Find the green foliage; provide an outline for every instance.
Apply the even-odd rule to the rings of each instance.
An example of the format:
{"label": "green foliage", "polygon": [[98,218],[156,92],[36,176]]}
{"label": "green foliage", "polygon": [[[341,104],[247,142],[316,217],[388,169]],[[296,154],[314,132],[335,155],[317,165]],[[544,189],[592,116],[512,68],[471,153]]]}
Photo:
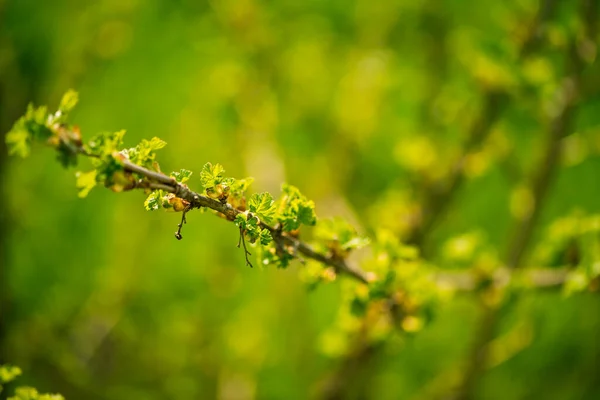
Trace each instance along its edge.
{"label": "green foliage", "polygon": [[[271,241],[268,245],[264,246],[258,248],[257,257],[262,265],[267,266],[275,266],[284,269],[288,267],[292,261],[296,258],[297,254],[294,253],[294,249],[288,246],[279,246],[275,241]],[[303,269],[300,272],[300,276],[311,288],[311,282],[310,284],[311,277],[306,276],[305,271],[307,270]],[[317,280],[316,279],[312,287],[316,287]]]}
{"label": "green foliage", "polygon": [[147,211],[152,211],[157,210],[163,208],[169,208],[169,204],[167,198],[167,194],[162,190],[155,190],[150,193],[144,202],[144,206]]}
{"label": "green foliage", "polygon": [[269,230],[267,229],[262,229],[259,234],[259,238],[258,238],[261,245],[265,246],[269,244],[273,239],[271,234]]}
{"label": "green foliage", "polygon": [[11,155],[15,154],[24,158],[29,155],[32,142],[37,141],[44,141],[49,139],[53,134],[48,125],[48,113],[46,107],[35,107],[29,103],[26,113],[15,123],[10,131],[6,135],[5,139],[8,147],[8,151]]}
{"label": "green foliage", "polygon": [[273,239],[271,234],[267,228],[261,228],[259,220],[257,216],[253,215],[249,216],[249,213],[241,213],[236,216],[234,222],[245,234],[248,238],[251,243],[257,242],[264,246],[268,245]]}
{"label": "green foliage", "polygon": [[279,202],[278,212],[276,219],[282,226],[284,231],[290,232],[299,228],[301,224],[308,225],[315,225],[317,220],[315,212],[315,205],[313,201],[309,201],[296,187],[288,184],[282,184],[282,197]]}
{"label": "green foliage", "polygon": [[268,224],[272,222],[276,209],[273,198],[270,193],[265,192],[259,194],[257,193],[252,195],[248,202],[249,211],[255,214],[259,217],[261,221]]}
{"label": "green foliage", "polygon": [[171,177],[175,178],[176,181],[180,183],[184,183],[188,181],[192,175],[192,171],[186,170],[187,169],[182,169],[178,172],[174,171],[175,172],[171,172]]}
{"label": "green foliage", "polygon": [[1,385],[12,381],[22,374],[20,367],[4,364],[0,366],[0,392],[2,389]]}
{"label": "green foliage", "polygon": [[235,179],[231,178],[226,182],[230,189],[230,196],[240,199],[242,198],[249,187],[253,182],[255,178],[249,177],[242,179]]}
{"label": "green foliage", "polygon": [[[594,362],[598,327],[598,234],[592,232],[600,194],[597,178],[599,154],[598,37],[586,34],[586,20],[598,12],[580,13],[580,1],[432,2],[316,2],[214,2],[208,9],[189,2],[104,2],[94,5],[60,2],[10,2],[0,17],[8,56],[2,58],[3,115],[10,119],[23,96],[50,97],[62,82],[85,82],[86,98],[78,115],[84,128],[125,126],[132,132],[158,132],[178,150],[165,159],[143,142],[130,153],[120,141],[90,150],[69,120],[77,96],[72,92],[63,97],[57,112],[50,107],[6,137],[10,153],[23,156],[40,144],[55,149],[63,165],[72,166],[80,149],[94,155],[76,177],[81,196],[95,185],[117,191],[136,190],[148,209],[185,210],[185,203],[171,192],[154,190],[164,183],[124,169],[128,160],[159,173],[158,160],[187,189],[219,201],[200,209],[221,218],[189,215],[190,241],[168,240],[182,214],[143,220],[97,195],[78,205],[44,194],[68,186],[69,174],[45,176],[47,157],[7,161],[3,174],[6,254],[0,291],[14,312],[2,316],[10,330],[0,344],[70,397],[132,398],[438,398],[459,388],[471,354],[481,355],[485,384],[474,382],[473,398],[595,398],[598,388]],[[211,170],[208,189],[178,169],[208,157],[221,162],[229,171],[247,168],[269,189],[288,179],[316,200],[321,214],[351,216],[352,226],[371,236],[371,247],[354,252],[367,241],[352,228],[316,218],[313,203],[289,185],[276,195],[270,231],[258,223],[266,220],[249,210],[251,178],[238,180]],[[263,266],[294,267],[283,273],[262,273],[241,267],[242,251],[233,251],[238,232],[229,222],[238,211],[246,214],[235,221]],[[490,361],[470,345],[480,341],[480,310],[500,308],[497,334],[488,346]],[[511,275],[502,264],[530,215],[537,221],[518,270]],[[535,181],[544,158],[556,176],[543,199],[536,199]],[[365,270],[366,284],[349,278],[344,266]],[[548,140],[565,129],[552,157],[545,158]],[[541,292],[533,273],[540,269],[543,280],[557,283]],[[292,243],[311,245],[321,261],[310,258]],[[311,292],[308,296],[291,276],[296,270]],[[342,392],[323,394],[320,387]]]}
{"label": "green foliage", "polygon": [[86,172],[76,172],[76,186],[79,190],[78,197],[82,198],[86,197],[92,189],[96,186],[97,182],[96,176],[97,174],[97,170],[93,170]]}
{"label": "green foliage", "polygon": [[98,157],[104,157],[109,156],[116,152],[118,152],[123,143],[123,139],[126,132],[124,129],[116,132],[104,132],[96,135],[90,139],[84,147],[87,152]]}
{"label": "green foliage", "polygon": [[223,175],[225,171],[221,164],[217,164],[213,165],[212,163],[208,162],[203,167],[200,173],[200,177],[201,183],[205,190],[213,189],[224,181]]}
{"label": "green foliage", "polygon": [[315,230],[315,238],[323,242],[328,243],[329,248],[336,254],[343,257],[352,250],[364,247],[370,243],[370,241],[367,237],[359,235],[353,227],[346,221],[340,218],[334,218],[320,221]]}
{"label": "green foliage", "polygon": [[63,96],[60,103],[58,110],[60,113],[61,117],[66,117],[74,108],[77,104],[79,100],[79,96],[77,92],[71,89],[66,92]]}
{"label": "green foliage", "polygon": [[[40,394],[35,388],[23,386],[21,387],[16,387],[14,396],[7,397],[7,400],[64,400],[64,397],[58,394]],[[2,392],[3,388],[2,384],[10,382],[17,378],[22,372],[20,368],[8,365],[0,365],[0,392]]]}
{"label": "green foliage", "polygon": [[156,137],[154,137],[150,140],[143,139],[136,147],[127,149],[120,151],[133,163],[142,166],[146,168],[158,170],[157,164],[155,164],[156,155],[154,152],[165,147],[166,146],[166,142]]}
{"label": "green foliage", "polygon": [[15,391],[15,395],[8,398],[7,400],[64,400],[64,396],[57,394],[42,394],[38,392],[35,388],[29,387],[18,387]]}

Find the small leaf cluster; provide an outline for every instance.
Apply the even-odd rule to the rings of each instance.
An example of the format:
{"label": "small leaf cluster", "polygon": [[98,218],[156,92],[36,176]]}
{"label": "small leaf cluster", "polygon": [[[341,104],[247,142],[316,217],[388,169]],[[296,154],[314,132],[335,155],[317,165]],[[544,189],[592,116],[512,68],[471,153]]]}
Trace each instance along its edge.
{"label": "small leaf cluster", "polygon": [[164,148],[167,143],[158,137],[154,137],[150,140],[144,139],[136,146],[132,148],[121,150],[121,152],[128,160],[137,165],[150,169],[159,171],[160,170],[155,160],[156,156],[154,151]]}
{"label": "small leaf cluster", "polygon": [[251,243],[259,242],[261,245],[266,246],[273,240],[271,233],[269,230],[260,226],[260,221],[258,216],[249,212],[244,212],[236,215],[234,222],[246,236]]}
{"label": "small leaf cluster", "polygon": [[354,228],[346,221],[340,218],[334,218],[320,221],[315,230],[315,238],[322,243],[326,244],[327,248],[335,257],[344,258],[353,250],[362,248],[368,245],[370,242],[368,238],[358,234]]}
{"label": "small leaf cluster", "polygon": [[81,136],[78,127],[69,127],[65,125],[66,118],[78,102],[77,92],[69,91],[62,98],[59,108],[55,113],[51,114],[45,106],[35,107],[31,104],[28,105],[26,112],[13,126],[6,136],[6,141],[9,153],[25,157],[29,155],[33,142],[42,142],[55,148],[58,152],[58,158],[61,164],[66,167],[77,164],[77,156],[81,141]]}
{"label": "small leaf cluster", "polygon": [[[45,394],[39,393],[35,388],[24,386],[16,387],[14,395],[7,398],[7,400],[64,400],[64,396],[57,394]],[[2,385],[10,382],[17,378],[22,373],[19,367],[7,365],[0,365],[0,393],[3,389]]]}
{"label": "small leaf cluster", "polygon": [[227,202],[227,199],[229,195],[230,187],[224,176],[225,171],[221,164],[217,163],[213,165],[212,163],[208,162],[203,167],[200,174],[201,183],[204,188],[207,195],[213,199],[217,199],[223,203]]}
{"label": "small leaf cluster", "polygon": [[[433,313],[445,294],[431,279],[433,269],[420,258],[416,248],[401,243],[392,232],[383,230],[377,233],[377,239],[374,243],[372,256],[365,261],[367,269],[374,273],[369,284],[352,284],[348,282],[340,282],[342,289],[342,302],[334,325],[322,336],[321,345],[323,352],[335,357],[343,356],[352,350],[352,340],[359,335],[368,342],[374,344],[388,340],[399,333],[412,334],[422,330],[433,317]],[[317,274],[324,273],[317,269]]]}
{"label": "small leaf cluster", "polygon": [[59,160],[64,167],[77,166],[77,158],[81,153],[91,157],[93,170],[76,173],[76,185],[79,190],[79,197],[85,197],[98,183],[116,192],[133,189],[141,177],[133,173],[125,171],[123,167],[123,162],[128,161],[152,170],[160,171],[158,164],[155,159],[155,151],[164,147],[167,143],[156,137],[149,140],[144,140],[134,148],[122,149],[123,139],[125,131],[99,133],[84,144],[78,127],[67,123],[68,116],[76,105],[78,101],[78,94],[71,90],[64,95],[56,112],[50,114],[46,106],[36,107],[29,105],[25,114],[13,126],[6,136],[6,142],[10,154],[16,154],[25,157],[29,155],[31,147],[35,142],[43,143],[56,149]]}
{"label": "small leaf cluster", "polygon": [[229,202],[233,208],[245,211],[247,207],[245,193],[254,180],[253,178],[249,177],[242,179],[237,179],[224,176],[225,170],[222,165],[218,163],[214,164],[208,162],[203,167],[200,174],[201,183],[207,196],[225,203]]}
{"label": "small leaf cluster", "polygon": [[172,193],[168,193],[162,190],[154,190],[149,194],[144,203],[144,208],[148,211],[154,211],[160,209],[170,210],[178,212],[183,211],[190,208],[190,203],[183,199],[178,197]]}
{"label": "small leaf cluster", "polygon": [[175,171],[171,172],[170,176],[174,178],[177,182],[182,184],[188,181],[192,175],[192,171],[184,169],[180,169],[180,171]]}
{"label": "small leaf cluster", "polygon": [[299,229],[301,224],[312,226],[316,225],[317,219],[315,212],[315,205],[313,201],[306,198],[296,187],[284,183],[282,186],[282,197],[279,201],[277,216],[277,220],[281,225],[284,231],[289,232]]}
{"label": "small leaf cluster", "polygon": [[550,267],[567,267],[569,271],[564,288],[566,295],[587,290],[600,290],[600,251],[600,214],[586,214],[580,211],[576,211],[554,221],[548,228],[544,238],[539,243],[534,253],[534,260],[539,264]]}

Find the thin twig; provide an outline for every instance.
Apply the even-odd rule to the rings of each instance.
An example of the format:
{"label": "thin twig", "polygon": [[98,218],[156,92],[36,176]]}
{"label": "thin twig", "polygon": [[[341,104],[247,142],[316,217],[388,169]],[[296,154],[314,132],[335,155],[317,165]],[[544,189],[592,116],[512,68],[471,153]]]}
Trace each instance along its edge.
{"label": "thin twig", "polygon": [[191,206],[189,205],[185,207],[185,208],[182,212],[182,216],[181,221],[178,225],[178,229],[175,233],[175,237],[179,240],[183,239],[182,238],[181,232],[183,224],[185,224],[187,223],[186,216],[187,212],[191,209]]}
{"label": "thin twig", "polygon": [[244,233],[244,229],[241,227],[239,227],[240,237],[239,235],[239,240],[237,246],[239,249],[240,245],[240,241],[243,245],[243,247],[245,254],[246,265],[251,266],[249,267],[253,268],[253,266],[248,257],[249,255],[253,255],[248,251],[245,240]]}

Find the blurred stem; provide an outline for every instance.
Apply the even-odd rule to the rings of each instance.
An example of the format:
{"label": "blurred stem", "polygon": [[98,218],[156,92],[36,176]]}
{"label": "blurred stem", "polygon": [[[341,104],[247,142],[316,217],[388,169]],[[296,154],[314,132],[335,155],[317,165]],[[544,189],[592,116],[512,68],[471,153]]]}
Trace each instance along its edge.
{"label": "blurred stem", "polygon": [[[480,114],[471,127],[460,156],[453,164],[449,176],[439,182],[435,182],[427,187],[423,196],[423,221],[413,229],[406,241],[422,248],[427,237],[443,217],[449,208],[455,195],[464,181],[464,170],[466,158],[482,144],[488,137],[495,122],[499,119],[508,103],[509,97],[503,91],[485,90],[483,97],[483,104]],[[538,49],[541,44],[543,36],[543,22],[549,20],[554,13],[556,0],[542,0],[535,18],[531,24],[527,38],[521,47],[520,58],[524,59]]]}
{"label": "blurred stem", "polygon": [[[549,192],[550,186],[560,161],[560,144],[562,139],[571,132],[573,117],[576,110],[576,98],[581,85],[581,76],[584,65],[583,61],[577,52],[577,39],[573,39],[570,45],[567,61],[568,76],[564,79],[556,98],[563,102],[562,108],[551,121],[547,140],[543,156],[536,168],[530,185],[533,202],[533,210],[522,219],[515,222],[513,239],[510,244],[506,258],[506,265],[511,271],[521,267],[524,255],[531,241],[536,223]],[[478,333],[466,371],[464,379],[457,398],[466,400],[475,398],[476,386],[487,366],[489,357],[489,343],[493,339],[499,320],[500,310],[498,306],[484,304]],[[586,23],[586,34],[584,40],[595,38],[595,28],[598,4],[596,0],[582,0],[582,18]]]}
{"label": "blurred stem", "polygon": [[[464,172],[466,158],[486,140],[490,133],[493,126],[500,117],[508,103],[509,98],[506,92],[491,90],[486,90],[483,95],[483,105],[479,115],[472,125],[463,146],[461,154],[454,163],[448,176],[442,181],[436,182],[426,187],[423,196],[423,211],[422,222],[414,227],[405,241],[418,246],[422,249],[427,237],[443,217],[451,205],[453,199],[465,179]],[[521,57],[526,57],[540,45],[543,24],[553,13],[554,0],[542,0],[538,12],[531,25],[528,36],[522,46]],[[363,359],[363,355],[372,356],[374,352],[370,350],[370,345],[365,341],[358,340],[356,351],[342,363],[341,368],[330,378],[333,382],[353,379],[345,373],[349,365],[355,365],[357,359]],[[482,320],[480,337],[485,338],[491,337],[494,331],[495,311],[492,309],[484,311],[484,316]],[[482,346],[478,342],[472,358],[472,369],[477,371],[487,357],[482,352]],[[343,392],[327,394],[327,398],[338,398]],[[470,388],[472,384],[470,376],[475,374],[470,372],[465,385]],[[342,385],[332,384],[330,387],[345,391]],[[542,182],[540,186],[544,195],[546,182]],[[537,214],[532,217],[537,218]]]}
{"label": "blurred stem", "polygon": [[425,189],[423,204],[423,218],[421,223],[415,227],[408,237],[407,242],[422,247],[426,237],[445,214],[451,204],[453,198],[464,181],[464,171],[466,158],[485,141],[491,131],[492,127],[499,118],[507,103],[508,97],[504,92],[487,90],[483,98],[483,106],[478,118],[471,127],[468,137],[463,146],[460,157],[454,162],[449,175],[443,181],[434,183]]}

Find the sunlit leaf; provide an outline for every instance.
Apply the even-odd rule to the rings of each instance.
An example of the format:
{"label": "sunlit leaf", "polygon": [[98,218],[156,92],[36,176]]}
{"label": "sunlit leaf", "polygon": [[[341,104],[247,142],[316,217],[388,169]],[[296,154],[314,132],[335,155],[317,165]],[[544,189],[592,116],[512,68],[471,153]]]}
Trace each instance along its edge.
{"label": "sunlit leaf", "polygon": [[97,170],[93,170],[86,172],[76,172],[76,186],[79,190],[78,197],[82,198],[86,197],[91,190],[95,187],[97,182],[96,180]]}
{"label": "sunlit leaf", "polygon": [[269,193],[265,192],[264,193],[256,194],[252,195],[248,203],[249,210],[253,213],[257,215],[263,222],[267,223],[271,222],[275,214],[275,208],[274,201],[272,197]]}

